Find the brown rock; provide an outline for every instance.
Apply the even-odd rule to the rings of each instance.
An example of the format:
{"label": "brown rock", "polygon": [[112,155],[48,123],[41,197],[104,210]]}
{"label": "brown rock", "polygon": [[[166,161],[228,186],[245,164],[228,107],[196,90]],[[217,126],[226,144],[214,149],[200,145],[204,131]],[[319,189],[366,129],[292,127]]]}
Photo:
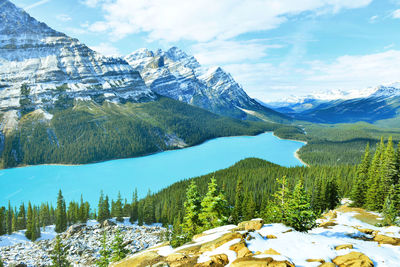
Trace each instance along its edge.
{"label": "brown rock", "polygon": [[365,234],[369,234],[370,235],[374,233],[374,230],[370,229],[358,229],[359,231]]}
{"label": "brown rock", "polygon": [[169,255],[168,255],[165,260],[169,262],[173,262],[182,260],[186,258],[186,256],[182,254],[178,253],[173,253]]}
{"label": "brown rock", "polygon": [[351,253],[341,256],[339,256],[332,260],[334,264],[338,265],[340,267],[372,267],[374,266],[372,261],[364,254],[359,252],[351,252]]}
{"label": "brown rock", "polygon": [[330,262],[327,262],[323,263],[317,267],[336,267],[336,265],[334,263]]}
{"label": "brown rock", "polygon": [[267,235],[266,238],[269,239],[276,239],[278,238],[274,235]]}
{"label": "brown rock", "polygon": [[264,251],[264,254],[273,255],[282,255],[280,253],[275,250],[271,248],[269,249]]}
{"label": "brown rock", "polygon": [[100,227],[103,228],[107,227],[108,226],[114,226],[117,224],[112,221],[108,219],[107,219],[101,223]]}
{"label": "brown rock", "polygon": [[264,221],[261,219],[253,219],[253,220],[241,222],[235,230],[241,230],[252,231],[261,229],[264,224]]}
{"label": "brown rock", "polygon": [[245,244],[244,240],[241,240],[241,241],[229,247],[231,248],[228,249],[235,251],[237,254],[237,258],[245,257],[248,256],[252,255],[252,253],[247,247],[246,242]]}
{"label": "brown rock", "polygon": [[305,261],[310,262],[320,262],[321,264],[325,263],[325,260],[323,259],[308,259]]}
{"label": "brown rock", "polygon": [[149,251],[147,252],[141,253],[137,255],[133,255],[118,262],[114,263],[113,263],[109,266],[116,267],[132,267],[130,266],[140,267],[149,266],[163,262],[164,258],[157,253],[153,251]]}
{"label": "brown rock", "polygon": [[321,222],[323,223],[319,224],[319,227],[327,228],[330,227],[337,225],[335,222],[331,221],[326,221],[328,222]]}
{"label": "brown rock", "polygon": [[235,232],[233,233],[228,233],[216,239],[201,245],[199,252],[202,253],[207,251],[211,251],[228,242],[234,239],[241,238],[239,239],[243,239],[243,236],[240,234]]}
{"label": "brown rock", "polygon": [[400,238],[397,238],[384,235],[378,234],[376,234],[373,239],[373,240],[378,242],[380,244],[388,244],[396,246],[400,246]]}
{"label": "brown rock", "polygon": [[231,265],[233,267],[295,267],[295,265],[288,261],[276,261],[272,258],[271,257],[263,258],[243,257],[245,258],[239,258],[234,261]]}
{"label": "brown rock", "polygon": [[193,266],[197,267],[222,267],[228,264],[229,262],[229,260],[226,254],[219,254],[211,256],[210,255],[211,260],[202,263],[198,263]]}
{"label": "brown rock", "polygon": [[349,249],[353,249],[353,245],[351,244],[345,244],[337,246],[336,245],[335,250]]}

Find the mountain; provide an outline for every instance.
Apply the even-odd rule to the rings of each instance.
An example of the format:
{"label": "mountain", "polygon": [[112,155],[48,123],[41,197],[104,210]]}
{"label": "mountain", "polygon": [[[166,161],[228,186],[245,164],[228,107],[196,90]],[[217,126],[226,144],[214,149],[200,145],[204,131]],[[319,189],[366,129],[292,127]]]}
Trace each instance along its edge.
{"label": "mountain", "polygon": [[166,51],[158,50],[154,52],[147,49],[140,49],[125,57],[125,59],[135,70],[139,71],[147,86],[156,93],[193,105],[200,107],[221,115],[225,115],[241,119],[247,119],[256,117],[276,121],[288,120],[284,116],[268,108],[262,106],[256,101],[248,96],[241,86],[234,80],[232,76],[219,67],[203,68],[196,59],[175,47],[173,47]]}
{"label": "mountain", "polygon": [[[140,156],[165,150],[194,145],[215,137],[235,135],[251,135],[274,129],[279,126],[271,123],[243,121],[217,115],[203,109],[161,96],[147,87],[139,72],[123,59],[105,57],[92,50],[77,40],[54,30],[33,18],[23,10],[6,0],[0,0],[0,167],[6,168],[16,166],[52,163],[78,164],[120,158]],[[183,54],[177,49],[172,49],[168,55],[180,64],[175,67],[180,69],[183,61],[188,69],[194,69],[197,62]],[[220,76],[228,75],[217,69],[212,77],[204,76],[204,81],[211,85],[219,83]],[[237,96],[248,96],[242,91]],[[171,65],[165,55],[167,64]],[[234,103],[241,103],[241,99]]]}
{"label": "mountain", "polygon": [[16,109],[26,109],[30,110],[43,107],[53,106],[57,101],[67,96],[76,99],[90,99],[116,101],[127,100],[141,102],[155,99],[154,93],[146,87],[138,72],[133,69],[127,62],[119,58],[108,58],[97,53],[75,39],[54,30],[33,18],[23,10],[17,7],[7,0],[0,0],[0,109],[4,111]]}
{"label": "mountain", "polygon": [[387,85],[380,85],[376,87],[359,91],[343,92],[339,94],[323,93],[298,98],[294,98],[279,102],[263,104],[275,110],[283,113],[296,119],[320,123],[351,123],[361,121],[372,123],[376,123],[384,120],[386,125],[390,120],[392,125],[394,120],[400,119],[400,82]]}

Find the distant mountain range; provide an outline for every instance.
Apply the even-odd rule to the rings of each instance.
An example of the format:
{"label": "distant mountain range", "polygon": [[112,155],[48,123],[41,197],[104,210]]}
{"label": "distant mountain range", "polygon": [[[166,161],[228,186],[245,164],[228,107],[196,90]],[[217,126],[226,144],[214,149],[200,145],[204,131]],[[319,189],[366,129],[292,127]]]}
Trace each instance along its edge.
{"label": "distant mountain range", "polygon": [[372,123],[383,120],[392,120],[400,117],[400,83],[394,83],[389,85],[382,85],[372,88],[368,88],[364,90],[347,92],[339,91],[332,91],[325,93],[319,93],[302,97],[294,97],[288,98],[282,101],[271,103],[261,103],[265,106],[287,115],[295,119],[321,123],[351,123],[361,121]]}

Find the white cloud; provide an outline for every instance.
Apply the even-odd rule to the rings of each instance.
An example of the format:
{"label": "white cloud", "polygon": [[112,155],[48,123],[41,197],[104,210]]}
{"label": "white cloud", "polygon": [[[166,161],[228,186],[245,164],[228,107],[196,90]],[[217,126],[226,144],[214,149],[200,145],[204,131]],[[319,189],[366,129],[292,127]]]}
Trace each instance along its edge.
{"label": "white cloud", "polygon": [[259,59],[267,55],[266,50],[276,48],[281,48],[283,45],[271,44],[265,44],[266,40],[262,39],[255,39],[248,41],[223,41],[221,40],[204,43],[199,43],[192,46],[192,50],[194,55],[199,62],[203,65],[219,65],[237,62],[241,62],[247,60],[254,60]]}
{"label": "white cloud", "polygon": [[244,33],[267,30],[275,28],[287,20],[287,16],[298,14],[303,12],[312,11],[320,13],[327,12],[337,12],[342,9],[363,7],[369,4],[372,0],[305,0],[301,1],[285,0],[209,0],[193,1],[171,0],[115,0],[105,2],[101,5],[105,13],[105,19],[92,25],[91,29],[95,31],[110,31],[115,38],[122,38],[130,34],[140,32],[149,32],[149,39],[156,40],[176,41],[184,39],[205,42],[216,39],[221,40],[226,40]]}
{"label": "white cloud", "polygon": [[400,19],[400,9],[398,9],[392,12],[392,18],[399,19]]}
{"label": "white cloud", "polygon": [[59,14],[56,18],[59,20],[64,22],[71,21],[72,19],[69,15],[65,14]]}
{"label": "white cloud", "polygon": [[95,46],[90,46],[91,49],[94,50],[99,53],[106,56],[121,56],[121,54],[119,50],[115,47],[108,43],[100,43],[99,45]]}
{"label": "white cloud", "polygon": [[102,0],[81,0],[80,2],[85,5],[89,7],[93,8],[99,5],[100,4]]}
{"label": "white cloud", "polygon": [[371,23],[375,23],[379,17],[378,15],[373,15],[375,16],[370,17],[369,22]]}
{"label": "white cloud", "polygon": [[41,0],[39,1],[38,1],[32,4],[25,7],[23,8],[27,11],[31,9],[44,4],[52,0]]}

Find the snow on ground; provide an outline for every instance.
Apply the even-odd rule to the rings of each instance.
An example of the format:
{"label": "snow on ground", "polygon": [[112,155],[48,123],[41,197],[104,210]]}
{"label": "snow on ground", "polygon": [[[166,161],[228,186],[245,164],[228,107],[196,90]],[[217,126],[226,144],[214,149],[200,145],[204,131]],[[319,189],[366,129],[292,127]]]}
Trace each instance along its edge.
{"label": "snow on ground", "polygon": [[[10,235],[4,235],[0,236],[0,247],[9,246],[10,246],[21,243],[33,243],[25,237],[25,231],[27,230],[21,230],[16,232],[15,232]],[[38,241],[43,240],[50,240],[54,238],[57,234],[55,231],[55,227],[56,226],[52,225],[50,226],[46,226],[44,230],[41,227],[41,236],[38,240]]]}

